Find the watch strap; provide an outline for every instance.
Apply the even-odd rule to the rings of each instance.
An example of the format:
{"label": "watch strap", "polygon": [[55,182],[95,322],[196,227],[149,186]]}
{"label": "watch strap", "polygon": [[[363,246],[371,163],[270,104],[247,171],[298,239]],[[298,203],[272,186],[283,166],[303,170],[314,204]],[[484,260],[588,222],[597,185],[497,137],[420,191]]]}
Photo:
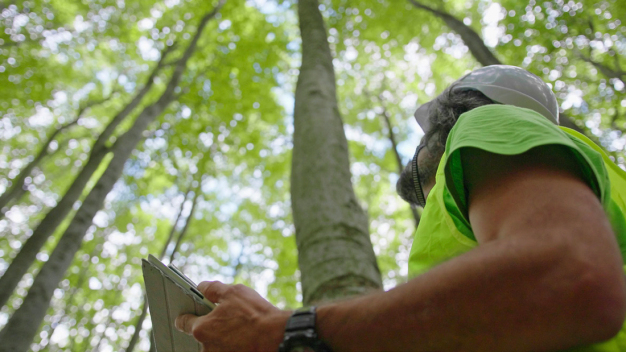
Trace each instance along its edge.
{"label": "watch strap", "polygon": [[284,339],[279,348],[279,352],[290,352],[296,349],[305,351],[326,352],[330,352],[331,350],[327,345],[318,338],[315,327],[316,317],[316,307],[312,306],[297,309],[288,320],[286,325]]}
{"label": "watch strap", "polygon": [[301,330],[310,329],[315,330],[316,307],[312,306],[297,309],[292,315],[287,322],[285,330],[287,332],[291,332]]}

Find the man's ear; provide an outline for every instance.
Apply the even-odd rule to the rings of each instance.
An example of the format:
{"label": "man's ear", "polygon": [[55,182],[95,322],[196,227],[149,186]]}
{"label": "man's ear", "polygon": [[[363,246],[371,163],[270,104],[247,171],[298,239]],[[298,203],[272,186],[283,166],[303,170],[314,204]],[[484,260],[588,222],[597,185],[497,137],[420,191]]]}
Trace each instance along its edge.
{"label": "man's ear", "polygon": [[396,184],[396,191],[400,197],[411,205],[416,206],[417,204],[417,200],[415,197],[414,184],[412,174],[412,164],[413,163],[409,162],[402,171],[398,180]]}
{"label": "man's ear", "polygon": [[435,184],[437,170],[446,147],[432,141],[425,147],[424,147],[420,153],[418,160],[420,172],[420,178],[422,181],[422,185],[425,195],[427,197],[426,190],[430,191]]}

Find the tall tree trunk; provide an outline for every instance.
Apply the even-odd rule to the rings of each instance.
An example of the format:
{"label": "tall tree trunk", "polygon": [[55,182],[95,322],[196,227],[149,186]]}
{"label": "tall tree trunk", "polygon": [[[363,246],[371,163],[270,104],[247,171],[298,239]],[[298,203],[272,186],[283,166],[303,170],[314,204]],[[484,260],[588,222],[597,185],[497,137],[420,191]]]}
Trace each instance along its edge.
{"label": "tall tree trunk", "polygon": [[48,343],[40,347],[39,351],[46,351],[49,349],[51,340],[50,339],[58,327],[71,316],[68,311],[74,304],[74,300],[79,290],[81,290],[84,283],[89,273],[90,264],[91,264],[90,260],[97,252],[97,251],[102,249],[97,243],[89,254],[89,260],[82,263],[75,286],[71,287],[69,290],[70,292],[68,297],[64,299],[63,314],[58,319],[54,319],[53,315],[50,325],[50,330],[48,334]]}
{"label": "tall tree trunk", "polygon": [[[139,339],[139,335],[142,329],[142,326],[147,314],[148,308],[145,291],[143,297],[142,309],[135,324],[135,329],[127,347],[126,348],[125,352],[133,352]],[[191,191],[191,185],[185,194],[183,201],[180,206],[177,216],[172,226],[168,236],[160,252],[159,260],[162,260],[165,256],[168,247],[171,242],[176,231],[177,225],[182,215],[185,204]],[[179,237],[179,239],[186,230],[189,219],[189,217],[185,224],[183,231]],[[170,256],[170,262],[178,247],[177,245]],[[190,216],[193,214],[193,209],[195,205],[195,196],[194,198],[194,204],[191,211]]]}
{"label": "tall tree trunk", "polygon": [[[430,12],[443,20],[447,26],[459,35],[474,57],[482,66],[497,65],[503,64],[486,45],[478,33],[472,28],[450,14],[423,4],[415,0],[408,1],[416,7]],[[560,125],[573,129],[581,133],[586,134],[583,130],[574,123],[570,117],[563,113],[560,113]]]}
{"label": "tall tree trunk", "polygon": [[194,36],[182,56],[176,63],[171,77],[164,91],[156,102],[146,107],[138,116],[129,130],[119,137],[111,149],[113,153],[113,157],[107,168],[94,187],[87,196],[47,261],[39,272],[21,306],[13,315],[0,333],[0,352],[25,352],[28,348],[47,311],[54,290],[62,279],[74,256],[80,247],[84,236],[90,226],[96,213],[102,206],[105,198],[121,175],[126,161],[142,137],[143,133],[151,122],[162,113],[175,97],[174,93],[190,58],[196,49],[199,38],[208,21],[215,16],[222,3],[203,17]]}
{"label": "tall tree trunk", "polygon": [[294,126],[294,141],[291,180],[291,197],[301,275],[304,305],[363,293],[370,289],[380,289],[381,277],[369,235],[367,216],[359,205],[352,187],[347,142],[337,104],[334,71],[324,23],[316,0],[299,0],[298,11],[302,41],[302,62],[295,95]]}
{"label": "tall tree trunk", "polygon": [[21,279],[35,261],[37,255],[48,239],[55,231],[72,209],[73,205],[81,196],[88,182],[110,149],[105,145],[118,125],[127,118],[153,86],[154,79],[163,65],[165,57],[172,49],[165,49],[159,62],[149,77],[144,86],[123,109],[111,121],[93,144],[88,161],[81,170],[59,202],[47,213],[20,250],[0,279],[0,308],[5,305]]}
{"label": "tall tree trunk", "polygon": [[88,161],[75,179],[70,187],[56,206],[49,211],[20,249],[18,253],[0,279],[0,307],[5,305],[21,279],[34,262],[38,253],[49,238],[71,210],[73,205],[82,193],[84,188],[104,157],[109,151],[105,148],[92,151]]}

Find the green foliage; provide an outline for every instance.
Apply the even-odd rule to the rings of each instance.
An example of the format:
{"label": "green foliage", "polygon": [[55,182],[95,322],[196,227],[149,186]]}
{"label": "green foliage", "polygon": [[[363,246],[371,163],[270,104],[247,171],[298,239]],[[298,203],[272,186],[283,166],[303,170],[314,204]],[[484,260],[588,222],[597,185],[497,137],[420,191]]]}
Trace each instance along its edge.
{"label": "green foliage", "polygon": [[[190,217],[189,228],[173,261],[194,279],[244,283],[253,287],[278,306],[296,308],[301,302],[296,246],[290,210],[289,183],[293,93],[300,59],[298,30],[293,5],[286,1],[255,1],[229,0],[206,30],[176,92],[177,98],[149,129],[96,219],[56,295],[33,350],[123,350],[130,338],[143,301],[140,258],[160,253],[173,226],[177,237]],[[43,215],[58,201],[87,161],[93,142],[109,122],[145,84],[165,48],[174,47],[165,64],[179,58],[201,18],[215,3],[192,0],[104,0],[100,1],[30,0],[0,4],[0,188],[2,193],[53,131],[74,119],[85,105],[100,102],[84,110],[78,124],[63,131],[26,182],[27,192],[0,221],[0,269],[1,273]],[[439,18],[404,1],[374,0],[321,0],[334,56],[339,103],[349,142],[354,187],[361,204],[369,213],[372,240],[386,288],[404,282],[414,223],[409,207],[394,194],[399,166],[389,138],[391,127],[402,163],[408,162],[422,133],[411,117],[416,106],[433,98],[451,82],[478,65],[460,39]],[[563,109],[608,148],[619,165],[623,167],[626,123],[626,43],[625,10],[617,0],[531,1],[523,8],[514,0],[447,0],[435,5],[480,33],[502,62],[526,67],[552,84]],[[167,64],[156,76],[154,85],[138,107],[116,130],[108,145],[129,127],[140,110],[157,100],[171,75],[173,66]],[[22,280],[9,306],[0,310],[0,327],[20,304],[40,263]],[[186,191],[200,185],[200,195],[194,214],[190,214],[192,194],[184,201]],[[137,350],[149,350],[147,319]],[[58,239],[52,238],[38,258],[44,262]],[[94,180],[109,163],[105,158]],[[173,223],[182,207],[181,221]]]}

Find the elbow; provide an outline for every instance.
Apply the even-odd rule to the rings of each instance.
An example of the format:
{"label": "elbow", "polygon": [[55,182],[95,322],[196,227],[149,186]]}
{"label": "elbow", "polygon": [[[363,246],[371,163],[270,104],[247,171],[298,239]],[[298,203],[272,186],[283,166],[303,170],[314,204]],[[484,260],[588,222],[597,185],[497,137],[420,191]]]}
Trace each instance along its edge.
{"label": "elbow", "polygon": [[589,343],[595,343],[611,339],[621,330],[626,318],[626,282],[620,262],[619,266],[613,265],[598,267],[597,265],[589,266],[582,271],[575,294],[575,303],[572,307],[577,313],[579,336]]}
{"label": "elbow", "polygon": [[623,275],[617,282],[605,283],[601,286],[598,286],[598,291],[593,294],[589,293],[591,305],[590,321],[596,327],[593,332],[593,337],[596,342],[608,340],[618,334],[624,324],[626,316],[626,290],[624,290]]}

